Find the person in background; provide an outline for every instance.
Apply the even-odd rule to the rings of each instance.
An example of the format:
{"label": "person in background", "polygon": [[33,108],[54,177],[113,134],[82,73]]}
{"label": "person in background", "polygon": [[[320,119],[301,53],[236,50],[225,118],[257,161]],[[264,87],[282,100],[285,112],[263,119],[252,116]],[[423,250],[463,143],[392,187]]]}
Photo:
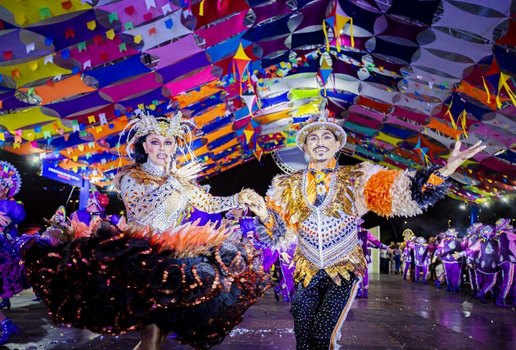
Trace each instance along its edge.
{"label": "person in background", "polygon": [[[26,216],[24,206],[14,200],[14,196],[18,193],[21,188],[21,176],[15,167],[11,164],[5,161],[0,161],[0,297],[3,298],[0,305],[0,309],[11,309],[10,297],[22,291],[26,286],[21,258],[18,247],[15,241],[18,236],[18,230],[17,225],[22,223]],[[12,335],[19,332],[18,327],[0,310],[0,345],[6,344]]]}
{"label": "person in background", "polygon": [[396,243],[394,249],[393,248],[393,253],[395,265],[395,274],[399,274],[400,273],[401,265],[401,253],[400,244],[398,243]]}
{"label": "person in background", "polygon": [[114,225],[118,224],[119,219],[118,215],[109,215],[106,213],[106,209],[109,204],[109,197],[105,194],[99,192],[96,188],[91,188],[85,209],[75,211],[71,215],[71,219],[83,222],[86,226],[90,225],[91,221],[97,218],[101,220],[107,220],[111,221]]}
{"label": "person in background", "polygon": [[[360,218],[359,221],[358,238],[362,248],[367,264],[371,264],[371,252],[369,248],[376,248],[384,250],[388,250],[387,246],[379,241],[369,230],[365,229],[362,225],[364,221]],[[369,276],[368,269],[366,269],[363,277],[359,284],[359,288],[357,292],[357,298],[368,298]]]}
{"label": "person in background", "polygon": [[[404,239],[402,252],[403,270],[403,279],[406,280],[412,265],[413,261],[413,253],[409,243],[411,240],[415,240],[415,235],[411,229],[405,229],[402,235]],[[410,276],[412,279],[413,273],[413,269]]]}
{"label": "person in background", "polygon": [[263,269],[267,273],[271,275],[273,283],[273,289],[276,301],[282,300],[286,302],[290,302],[295,291],[294,288],[293,276],[294,268],[292,259],[296,248],[295,242],[285,249],[277,250],[268,246],[261,241],[257,233],[257,227],[262,225],[255,217],[248,216],[248,210],[239,207],[229,210],[226,214],[226,218],[234,223],[241,235],[245,239],[249,239],[253,244],[256,249],[262,252]]}
{"label": "person in background", "polygon": [[511,302],[507,303],[507,297],[512,295],[512,303],[515,304],[516,298],[516,285],[515,281],[516,277],[516,233],[510,222],[512,221],[508,218],[501,218],[496,221],[496,233],[499,243],[500,248],[499,259],[499,266],[502,272],[502,282],[499,295],[496,300],[496,305],[502,307],[509,307]]}
{"label": "person in background", "polygon": [[426,284],[427,282],[427,277],[428,269],[430,262],[430,256],[429,247],[425,238],[421,236],[417,237],[415,241],[411,243],[411,247],[414,251],[415,273],[415,282],[418,283],[420,278],[422,274],[422,282]]}

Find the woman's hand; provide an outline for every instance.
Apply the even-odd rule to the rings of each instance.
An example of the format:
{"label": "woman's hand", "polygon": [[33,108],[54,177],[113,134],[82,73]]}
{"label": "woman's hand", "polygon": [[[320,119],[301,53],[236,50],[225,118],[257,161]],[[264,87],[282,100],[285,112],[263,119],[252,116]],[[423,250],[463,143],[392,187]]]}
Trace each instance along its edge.
{"label": "woman's hand", "polygon": [[9,225],[12,221],[4,212],[0,212],[0,225],[1,227],[5,227]]}
{"label": "woman's hand", "polygon": [[447,163],[444,167],[439,170],[439,173],[444,176],[447,177],[454,173],[456,169],[460,167],[465,161],[471,158],[481,151],[485,149],[487,145],[481,145],[482,141],[479,141],[471,147],[464,150],[465,151],[460,151],[461,143],[459,140],[457,140],[454,147],[453,151],[449,155]]}
{"label": "woman's hand", "polygon": [[193,161],[179,168],[172,172],[182,177],[187,179],[188,181],[195,180],[198,176],[200,172],[204,169],[204,166],[200,163],[196,161]]}

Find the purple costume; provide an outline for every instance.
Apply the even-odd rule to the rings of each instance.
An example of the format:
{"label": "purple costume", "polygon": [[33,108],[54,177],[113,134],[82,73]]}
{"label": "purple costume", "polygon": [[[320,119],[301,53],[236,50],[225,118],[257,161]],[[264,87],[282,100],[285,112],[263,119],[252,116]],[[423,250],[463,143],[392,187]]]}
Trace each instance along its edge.
{"label": "purple costume", "polygon": [[407,242],[403,250],[402,256],[402,260],[404,264],[403,277],[404,280],[406,280],[408,271],[409,271],[410,267],[412,262],[411,249],[409,245],[409,242]]}
{"label": "purple costume", "polygon": [[277,283],[274,287],[275,295],[278,301],[280,296],[286,302],[290,302],[295,291],[293,278],[295,265],[293,262],[293,258],[296,248],[296,244],[291,244],[287,249],[282,251],[271,248],[260,240],[257,233],[257,221],[254,217],[245,216],[238,218],[234,217],[229,211],[226,215],[227,218],[234,221],[234,225],[238,225],[237,229],[244,238],[252,239],[254,247],[262,252],[262,262],[264,271],[270,274],[273,266],[275,266],[277,275]]}
{"label": "purple costume", "polygon": [[[0,161],[0,254],[0,296],[2,300],[0,308],[10,308],[10,302],[9,298],[23,290],[26,286],[24,275],[24,265],[21,264],[21,258],[17,241],[18,237],[17,225],[25,219],[26,213],[22,205],[12,199],[19,192],[21,185],[21,178],[19,173],[13,165],[4,161]],[[8,342],[11,335],[19,332],[18,328],[10,319],[0,312],[3,319],[0,323],[0,345],[4,345]]]}
{"label": "purple costume", "polygon": [[473,295],[477,294],[479,289],[477,282],[477,275],[475,261],[479,251],[472,250],[469,248],[473,247],[478,240],[479,236],[479,229],[483,226],[482,223],[476,223],[467,228],[467,236],[463,238],[462,242],[462,246],[466,259],[466,266],[471,287]]}
{"label": "purple costume", "polygon": [[24,289],[23,274],[23,265],[20,264],[21,258],[15,240],[18,234],[16,225],[20,223],[25,219],[26,213],[22,205],[13,200],[0,200],[0,212],[2,212],[11,219],[11,223],[6,226],[0,228],[0,298],[10,298]]}
{"label": "purple costume", "polygon": [[460,285],[462,258],[456,259],[452,254],[463,251],[462,250],[461,242],[457,237],[458,232],[454,229],[449,229],[444,234],[443,238],[437,247],[435,257],[440,256],[445,268],[445,273],[447,284],[447,291],[454,291],[458,292],[460,289]]}
{"label": "purple costume", "polygon": [[71,214],[72,219],[80,221],[89,226],[92,220],[96,217],[100,218],[101,220],[105,220],[110,221],[113,225],[117,225],[119,221],[119,217],[116,215],[107,215],[105,211],[106,208],[109,203],[109,197],[96,191],[90,192],[86,207],[86,209],[78,210]]}
{"label": "purple costume", "polygon": [[516,305],[516,285],[514,282],[516,275],[515,267],[516,263],[516,233],[514,229],[510,224],[510,219],[502,218],[496,222],[496,232],[499,243],[499,267],[502,272],[502,285],[496,303],[498,306],[507,307],[506,299],[510,292],[512,296],[512,303]]}
{"label": "purple costume", "polygon": [[203,226],[207,225],[209,223],[217,223],[215,227],[217,228],[219,227],[222,220],[222,216],[218,213],[208,213],[204,211],[194,208],[190,213],[188,217],[184,220],[183,219],[183,223],[188,222],[193,222],[198,221],[198,225]]}
{"label": "purple costume", "polygon": [[430,262],[430,255],[429,246],[426,242],[426,239],[423,237],[418,237],[415,242],[410,242],[410,247],[414,250],[415,268],[415,281],[419,282],[421,272],[423,276],[422,277],[423,283],[427,283],[426,276],[427,278],[428,269]]}
{"label": "purple costume", "polygon": [[478,253],[475,257],[475,262],[477,274],[477,283],[479,290],[477,296],[482,302],[486,302],[485,295],[491,291],[495,284],[499,269],[498,265],[499,247],[499,243],[495,236],[495,231],[493,226],[489,225],[483,225],[479,231],[479,240],[468,250],[477,251]]}
{"label": "purple costume", "polygon": [[[371,254],[369,249],[370,247],[386,249],[388,247],[383,244],[368,230],[360,226],[359,225],[358,234],[358,239],[361,245],[365,257],[368,264],[371,262]],[[368,298],[368,269],[365,269],[364,275],[359,285],[359,289],[356,296],[358,298]]]}

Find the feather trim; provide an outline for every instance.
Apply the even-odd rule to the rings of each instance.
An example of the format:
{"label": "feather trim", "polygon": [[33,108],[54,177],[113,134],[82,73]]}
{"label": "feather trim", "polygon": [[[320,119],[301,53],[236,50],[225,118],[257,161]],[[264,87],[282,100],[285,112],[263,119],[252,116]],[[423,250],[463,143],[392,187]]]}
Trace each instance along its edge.
{"label": "feather trim", "polygon": [[355,205],[357,212],[358,216],[362,216],[369,211],[365,198],[364,193],[364,188],[370,177],[382,170],[385,170],[385,168],[368,162],[363,162],[358,165],[357,174],[355,178],[354,188],[355,198]]}
{"label": "feather trim", "polygon": [[412,199],[411,188],[412,180],[410,172],[404,170],[396,179],[391,188],[392,206],[392,214],[397,216],[401,216],[408,217],[418,215],[423,213],[417,202]]}
{"label": "feather trim", "polygon": [[258,236],[259,240],[269,247],[276,250],[286,250],[297,240],[297,236],[292,230],[288,228],[285,222],[277,213],[273,211],[269,211],[270,224],[266,227],[260,225],[258,226],[256,232]]}
{"label": "feather trim", "polygon": [[432,173],[436,171],[439,168],[437,166],[433,166],[428,168],[423,168],[417,171],[413,177],[411,181],[411,185],[410,189],[412,198],[419,206],[423,210],[435,204],[440,199],[444,198],[449,187],[451,185],[449,181],[446,181],[439,185],[435,186],[425,186]]}
{"label": "feather trim", "polygon": [[364,196],[367,206],[367,208],[381,216],[387,217],[393,215],[391,188],[396,179],[399,175],[400,172],[395,170],[381,170],[369,178],[364,187]]}
{"label": "feather trim", "polygon": [[186,224],[157,234],[147,226],[131,226],[125,233],[133,237],[148,239],[153,246],[157,246],[159,252],[168,251],[172,252],[173,257],[177,259],[202,255],[208,255],[211,249],[222,244],[231,235],[232,231],[223,224],[216,229],[217,223],[210,223],[199,227],[200,218],[194,222]]}

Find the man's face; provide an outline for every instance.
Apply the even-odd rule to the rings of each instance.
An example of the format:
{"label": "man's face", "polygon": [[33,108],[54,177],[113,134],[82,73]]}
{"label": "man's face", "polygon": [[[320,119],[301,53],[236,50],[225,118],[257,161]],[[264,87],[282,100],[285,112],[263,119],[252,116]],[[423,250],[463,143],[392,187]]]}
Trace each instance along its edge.
{"label": "man's face", "polygon": [[318,129],[311,132],[307,137],[303,146],[303,150],[309,157],[311,162],[326,162],[334,158],[336,154],[340,148],[340,143],[332,132],[328,130],[322,129]]}

